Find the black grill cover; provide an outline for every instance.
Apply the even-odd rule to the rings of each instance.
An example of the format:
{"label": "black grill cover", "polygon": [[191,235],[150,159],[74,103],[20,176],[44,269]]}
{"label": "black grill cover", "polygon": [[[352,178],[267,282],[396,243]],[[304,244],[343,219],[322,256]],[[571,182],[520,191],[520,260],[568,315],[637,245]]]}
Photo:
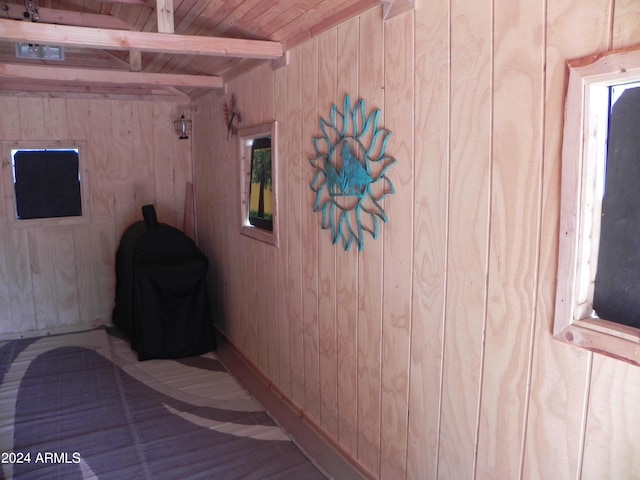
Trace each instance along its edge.
{"label": "black grill cover", "polygon": [[116,256],[116,299],[112,322],[130,338],[132,348],[137,350],[139,361],[154,358],[177,358],[203,354],[216,348],[205,279],[208,267],[208,259],[188,236],[179,230],[169,225],[157,223],[153,206],[146,206],[142,208],[146,220],[134,223],[123,233]]}

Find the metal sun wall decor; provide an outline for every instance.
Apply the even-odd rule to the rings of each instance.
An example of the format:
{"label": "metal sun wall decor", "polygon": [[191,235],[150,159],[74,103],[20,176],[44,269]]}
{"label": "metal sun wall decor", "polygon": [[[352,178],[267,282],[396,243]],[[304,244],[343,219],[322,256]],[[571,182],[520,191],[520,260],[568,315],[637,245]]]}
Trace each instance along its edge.
{"label": "metal sun wall decor", "polygon": [[388,170],[396,161],[393,157],[386,155],[386,148],[391,132],[378,126],[381,114],[379,108],[367,117],[365,111],[365,101],[361,99],[352,108],[350,96],[345,94],[342,113],[335,104],[331,108],[329,122],[321,117],[320,124],[321,136],[314,138],[313,143],[316,156],[308,160],[315,169],[315,175],[310,185],[311,190],[316,193],[316,200],[312,211],[321,213],[321,228],[331,230],[332,244],[336,244],[340,239],[345,250],[349,250],[355,241],[360,252],[364,247],[364,232],[368,232],[375,240],[379,235],[379,221],[386,222],[387,217],[380,203],[384,197],[395,192],[392,182],[387,176]]}

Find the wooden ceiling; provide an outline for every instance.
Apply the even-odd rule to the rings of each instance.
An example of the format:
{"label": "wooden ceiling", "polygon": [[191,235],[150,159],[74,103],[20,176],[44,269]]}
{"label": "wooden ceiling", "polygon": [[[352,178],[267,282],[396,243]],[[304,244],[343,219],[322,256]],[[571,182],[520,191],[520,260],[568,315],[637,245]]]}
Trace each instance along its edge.
{"label": "wooden ceiling", "polygon": [[[275,66],[286,64],[286,50],[360,13],[383,4],[387,15],[393,15],[414,7],[415,0],[87,0],[0,0],[0,90],[21,92],[28,91],[174,95],[192,97],[211,90],[224,87],[224,82],[260,62],[273,61]],[[65,52],[64,60],[16,59],[16,41],[40,45],[63,45]]]}

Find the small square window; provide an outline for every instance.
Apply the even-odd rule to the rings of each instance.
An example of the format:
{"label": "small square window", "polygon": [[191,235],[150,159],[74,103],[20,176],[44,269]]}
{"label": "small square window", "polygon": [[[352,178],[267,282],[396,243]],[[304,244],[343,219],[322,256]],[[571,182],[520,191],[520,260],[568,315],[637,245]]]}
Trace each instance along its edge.
{"label": "small square window", "polygon": [[65,142],[52,142],[56,145],[46,146],[30,144],[20,144],[4,145],[3,153],[10,157],[10,161],[2,163],[11,169],[11,173],[5,172],[5,185],[11,204],[9,211],[14,211],[9,221],[13,226],[39,224],[43,223],[56,224],[83,223],[87,218],[87,205],[83,191],[83,172],[81,166],[81,155],[79,145]]}
{"label": "small square window", "polygon": [[23,220],[41,218],[68,217],[82,216],[82,211],[78,149],[68,150],[12,150],[16,211],[16,219]]}

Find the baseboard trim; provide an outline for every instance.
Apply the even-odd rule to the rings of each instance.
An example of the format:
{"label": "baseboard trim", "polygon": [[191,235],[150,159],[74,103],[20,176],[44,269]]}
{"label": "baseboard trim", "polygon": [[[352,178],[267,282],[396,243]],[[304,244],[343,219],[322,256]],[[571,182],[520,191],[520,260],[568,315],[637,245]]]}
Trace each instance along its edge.
{"label": "baseboard trim", "polygon": [[309,419],[301,409],[294,404],[222,333],[218,330],[218,346],[215,354],[221,362],[229,371],[265,408],[270,415],[318,465],[323,470],[334,479],[347,480],[375,480],[376,477],[369,472],[322,431],[315,422]]}

